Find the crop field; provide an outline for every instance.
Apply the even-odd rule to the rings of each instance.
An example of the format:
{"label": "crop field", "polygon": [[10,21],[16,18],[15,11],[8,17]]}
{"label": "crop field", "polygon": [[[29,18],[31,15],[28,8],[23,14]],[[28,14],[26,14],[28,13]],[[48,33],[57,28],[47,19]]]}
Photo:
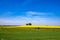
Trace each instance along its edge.
{"label": "crop field", "polygon": [[36,26],[32,27],[28,26],[23,27],[22,25],[22,27],[16,26],[3,26],[5,27],[1,26],[0,27],[0,40],[60,40],[60,26],[55,26],[55,29],[54,26],[52,27],[53,26],[49,27],[51,26],[45,27],[47,26],[43,27],[36,27],[38,26],[34,27]]}

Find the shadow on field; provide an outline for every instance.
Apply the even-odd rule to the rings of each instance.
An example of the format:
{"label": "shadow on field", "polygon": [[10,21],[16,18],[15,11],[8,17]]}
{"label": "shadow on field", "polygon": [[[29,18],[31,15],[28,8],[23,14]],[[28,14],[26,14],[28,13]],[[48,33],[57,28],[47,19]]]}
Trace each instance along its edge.
{"label": "shadow on field", "polygon": [[38,27],[36,28],[34,29],[41,29]]}

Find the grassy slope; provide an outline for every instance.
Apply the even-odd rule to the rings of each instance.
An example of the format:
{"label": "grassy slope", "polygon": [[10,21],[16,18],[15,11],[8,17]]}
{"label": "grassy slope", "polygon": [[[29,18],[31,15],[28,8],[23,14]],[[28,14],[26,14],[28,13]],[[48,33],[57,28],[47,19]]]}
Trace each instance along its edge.
{"label": "grassy slope", "polygon": [[28,28],[0,28],[0,39],[3,40],[60,40],[60,29],[40,29]]}

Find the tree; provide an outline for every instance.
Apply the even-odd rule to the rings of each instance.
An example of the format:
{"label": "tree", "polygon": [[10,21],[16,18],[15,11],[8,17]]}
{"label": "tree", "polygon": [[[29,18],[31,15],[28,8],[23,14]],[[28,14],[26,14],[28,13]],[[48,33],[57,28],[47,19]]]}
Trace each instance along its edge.
{"label": "tree", "polygon": [[32,25],[30,22],[29,25]]}
{"label": "tree", "polygon": [[28,25],[28,24],[29,23],[25,24]]}

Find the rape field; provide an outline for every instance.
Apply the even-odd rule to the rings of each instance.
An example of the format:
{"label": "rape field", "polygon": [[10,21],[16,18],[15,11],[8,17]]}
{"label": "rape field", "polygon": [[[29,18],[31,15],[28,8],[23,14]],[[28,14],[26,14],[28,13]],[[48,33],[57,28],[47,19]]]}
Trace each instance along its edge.
{"label": "rape field", "polygon": [[0,40],[60,40],[60,26],[0,26]]}
{"label": "rape field", "polygon": [[25,26],[1,26],[0,28],[39,28],[37,27],[42,28],[60,28],[60,26],[29,26],[23,25]]}

